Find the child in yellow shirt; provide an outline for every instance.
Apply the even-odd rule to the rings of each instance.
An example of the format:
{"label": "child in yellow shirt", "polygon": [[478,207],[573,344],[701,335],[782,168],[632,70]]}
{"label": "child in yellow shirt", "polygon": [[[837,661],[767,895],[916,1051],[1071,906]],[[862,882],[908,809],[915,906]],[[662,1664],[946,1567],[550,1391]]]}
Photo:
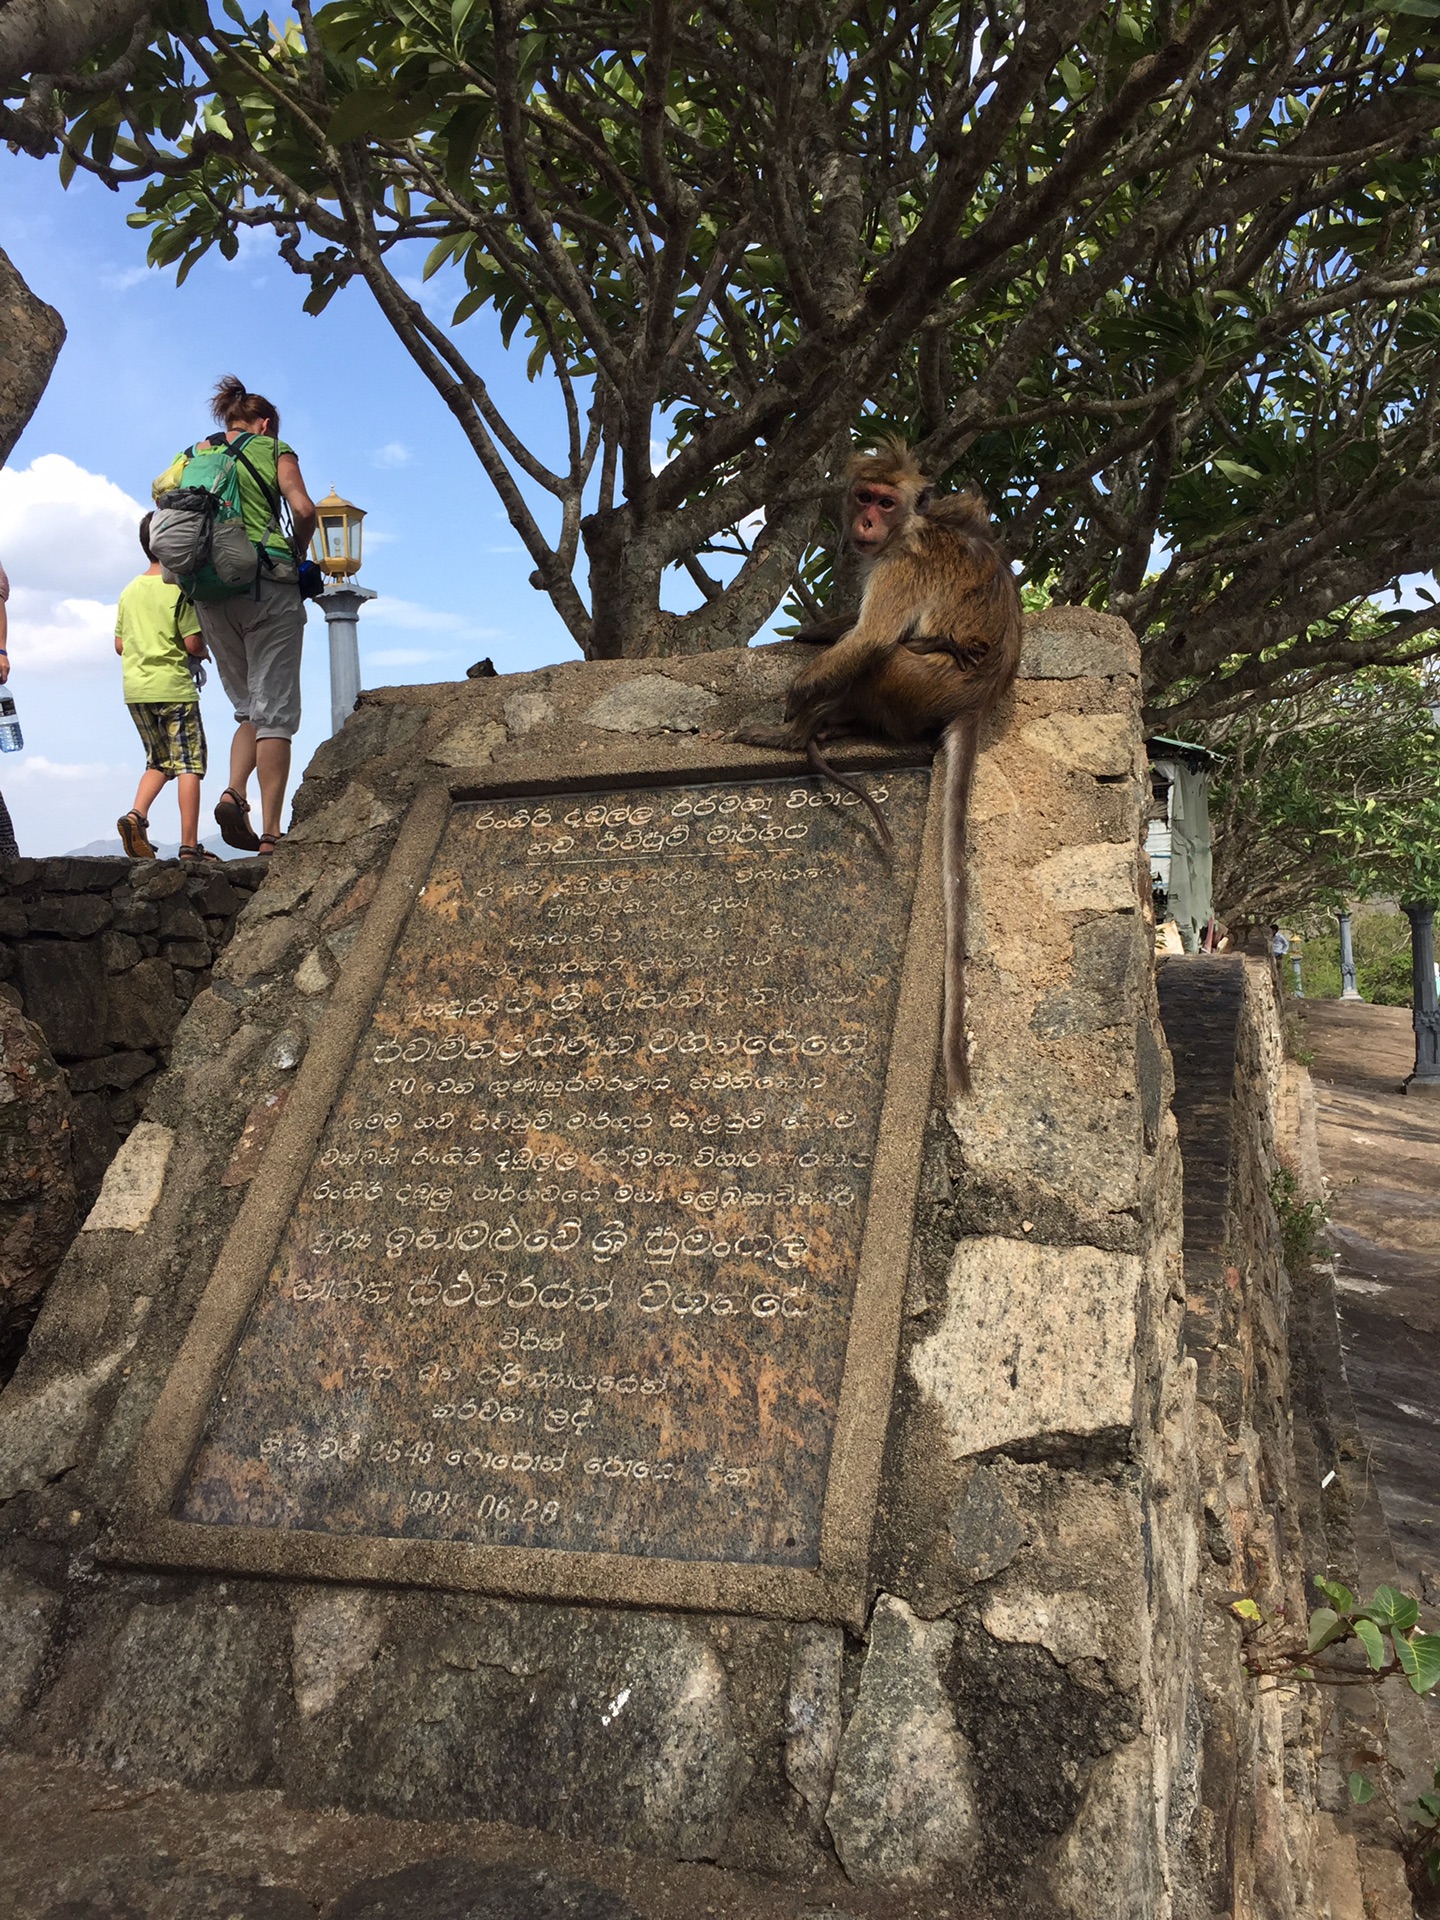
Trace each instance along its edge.
{"label": "child in yellow shirt", "polygon": [[149,514],[140,522],[140,542],[150,565],[120,593],[114,645],[122,660],[124,697],[146,750],[146,766],[131,810],[116,822],[125,851],[131,858],[155,858],[156,852],[148,837],[148,809],[169,781],[176,781],[180,820],[182,860],[212,860],[217,857],[199,845],[200,785],[207,768],[207,750],[199,703],[199,691],[188,660],[208,658],[194,605],[183,601],[179,588],[166,583],[148,545]]}

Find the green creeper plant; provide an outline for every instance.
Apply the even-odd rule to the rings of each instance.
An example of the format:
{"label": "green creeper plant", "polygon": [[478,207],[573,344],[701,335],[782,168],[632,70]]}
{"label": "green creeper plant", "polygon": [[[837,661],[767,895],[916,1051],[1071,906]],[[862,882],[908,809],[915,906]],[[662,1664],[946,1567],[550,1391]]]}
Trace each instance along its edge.
{"label": "green creeper plant", "polygon": [[[1400,1675],[1417,1695],[1428,1693],[1440,1682],[1440,1635],[1419,1630],[1419,1602],[1390,1585],[1378,1585],[1370,1602],[1362,1606],[1348,1587],[1327,1577],[1315,1576],[1313,1584],[1329,1603],[1310,1612],[1303,1646],[1290,1633],[1280,1617],[1268,1621],[1253,1596],[1244,1596],[1231,1603],[1231,1611],[1243,1626],[1245,1663],[1251,1674],[1289,1677],[1335,1685],[1376,1685]],[[1353,1641],[1364,1652],[1366,1666],[1335,1659],[1335,1650]]]}
{"label": "green creeper plant", "polygon": [[[1280,1614],[1268,1619],[1252,1595],[1241,1596],[1229,1604],[1242,1629],[1244,1665],[1252,1675],[1340,1686],[1376,1687],[1399,1676],[1416,1695],[1426,1695],[1440,1683],[1440,1635],[1420,1630],[1418,1600],[1392,1586],[1381,1583],[1365,1606],[1343,1582],[1315,1575],[1312,1584],[1327,1603],[1310,1611],[1303,1642]],[[1360,1756],[1379,1770],[1356,1766],[1347,1776],[1351,1804],[1364,1807],[1379,1794],[1384,1798],[1399,1830],[1408,1864],[1434,1884],[1440,1884],[1440,1770],[1434,1775],[1434,1791],[1426,1790],[1409,1807],[1396,1806],[1389,1787],[1392,1769],[1379,1748]],[[1344,1654],[1357,1648],[1364,1653],[1363,1666]]]}

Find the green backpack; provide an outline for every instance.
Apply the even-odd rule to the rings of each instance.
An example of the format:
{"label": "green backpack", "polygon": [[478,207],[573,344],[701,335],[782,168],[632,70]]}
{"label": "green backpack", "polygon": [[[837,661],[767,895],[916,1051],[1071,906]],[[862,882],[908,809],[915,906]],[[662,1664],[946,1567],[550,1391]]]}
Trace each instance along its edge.
{"label": "green backpack", "polygon": [[157,483],[156,504],[149,530],[149,546],[168,583],[177,584],[192,601],[219,601],[255,589],[261,553],[244,523],[239,483],[239,466],[252,435],[246,434],[229,443],[220,435],[215,442],[199,442],[184,455],[177,485],[161,489],[174,467]]}

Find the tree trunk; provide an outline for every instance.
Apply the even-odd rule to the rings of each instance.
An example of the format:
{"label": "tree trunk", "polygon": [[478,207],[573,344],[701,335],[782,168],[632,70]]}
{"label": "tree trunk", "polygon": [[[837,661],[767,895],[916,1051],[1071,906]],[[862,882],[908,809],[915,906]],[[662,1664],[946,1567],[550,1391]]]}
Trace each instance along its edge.
{"label": "tree trunk", "polygon": [[61,316],[32,292],[4,252],[0,251],[0,396],[0,466],[4,465],[42,395],[66,335]]}
{"label": "tree trunk", "polygon": [[0,8],[0,79],[9,82],[35,74],[60,75],[80,67],[93,53],[123,34],[129,34],[148,14],[150,0],[10,0]]}

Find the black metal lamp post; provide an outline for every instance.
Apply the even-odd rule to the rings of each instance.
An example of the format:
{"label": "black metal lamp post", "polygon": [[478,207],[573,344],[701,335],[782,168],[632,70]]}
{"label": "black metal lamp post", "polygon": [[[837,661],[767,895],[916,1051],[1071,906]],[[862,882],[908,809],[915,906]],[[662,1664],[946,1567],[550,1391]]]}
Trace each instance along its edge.
{"label": "black metal lamp post", "polygon": [[1435,902],[1401,902],[1411,926],[1413,1006],[1412,1021],[1416,1038],[1415,1066],[1404,1087],[1406,1093],[1440,1097],[1440,1004],[1437,1000],[1435,975],[1434,922]]}

